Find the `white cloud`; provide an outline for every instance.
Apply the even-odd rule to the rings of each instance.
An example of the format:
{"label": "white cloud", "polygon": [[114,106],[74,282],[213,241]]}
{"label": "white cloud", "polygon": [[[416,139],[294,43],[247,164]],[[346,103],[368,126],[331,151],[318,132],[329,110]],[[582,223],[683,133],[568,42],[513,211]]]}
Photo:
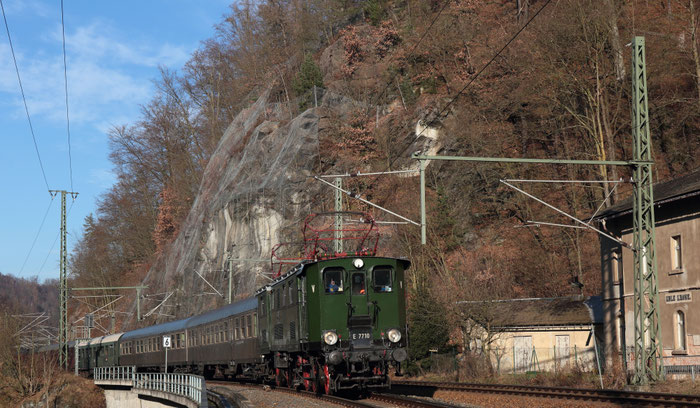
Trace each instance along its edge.
{"label": "white cloud", "polygon": [[[78,59],[98,60],[109,60],[116,63],[148,67],[182,65],[189,58],[189,51],[183,46],[166,43],[157,45],[145,39],[131,37],[128,41],[120,40],[121,35],[116,30],[112,29],[108,23],[100,21],[79,28],[73,33],[66,36],[66,41],[68,52]],[[60,40],[60,31],[54,31],[55,39]]]}
{"label": "white cloud", "polygon": [[29,14],[44,17],[48,16],[57,11],[59,7],[56,7],[56,10],[51,10],[46,4],[36,0],[12,0],[3,2],[7,14]]}
{"label": "white cloud", "polygon": [[[152,79],[158,75],[154,68],[159,65],[180,66],[190,57],[184,46],[166,44],[155,45],[133,38],[123,41],[118,40],[120,35],[105,22],[94,22],[66,34],[69,104],[71,121],[76,123],[112,121],[117,118],[122,119],[125,111],[137,112],[138,105],[147,102],[153,91]],[[65,121],[64,65],[61,50],[61,39],[60,25],[45,36],[46,48],[38,47],[31,53],[16,54],[31,117],[43,115],[55,121]],[[6,93],[7,97],[0,96],[0,103],[4,100],[16,106],[16,116],[24,115],[19,89],[9,47],[0,43],[0,93]]]}

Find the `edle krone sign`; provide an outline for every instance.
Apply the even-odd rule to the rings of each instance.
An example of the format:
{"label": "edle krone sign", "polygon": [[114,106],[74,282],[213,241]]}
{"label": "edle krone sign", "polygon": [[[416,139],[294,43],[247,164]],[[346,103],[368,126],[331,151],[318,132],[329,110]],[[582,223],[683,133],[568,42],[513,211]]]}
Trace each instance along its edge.
{"label": "edle krone sign", "polygon": [[668,304],[688,302],[692,302],[692,297],[691,292],[681,292],[677,293],[665,294],[665,302]]}

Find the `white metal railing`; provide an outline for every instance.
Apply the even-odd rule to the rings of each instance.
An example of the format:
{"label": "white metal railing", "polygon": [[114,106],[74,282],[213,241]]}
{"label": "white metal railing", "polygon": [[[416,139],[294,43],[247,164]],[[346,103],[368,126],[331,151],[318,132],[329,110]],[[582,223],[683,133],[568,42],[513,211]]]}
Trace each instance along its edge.
{"label": "white metal railing", "polygon": [[191,374],[157,373],[136,373],[134,383],[135,388],[159,391],[183,396],[193,401],[199,405],[202,405],[202,396],[206,394],[205,385],[203,377]]}
{"label": "white metal railing", "polygon": [[132,388],[157,391],[182,396],[191,400],[201,406],[205,400],[206,392],[204,377],[190,374],[160,373],[136,373],[135,366],[120,366],[118,367],[100,367],[94,368],[94,381],[130,381],[132,384]]}
{"label": "white metal railing", "polygon": [[94,367],[93,377],[95,381],[101,380],[104,381],[134,381],[134,375],[136,371],[135,366],[115,366],[111,367]]}

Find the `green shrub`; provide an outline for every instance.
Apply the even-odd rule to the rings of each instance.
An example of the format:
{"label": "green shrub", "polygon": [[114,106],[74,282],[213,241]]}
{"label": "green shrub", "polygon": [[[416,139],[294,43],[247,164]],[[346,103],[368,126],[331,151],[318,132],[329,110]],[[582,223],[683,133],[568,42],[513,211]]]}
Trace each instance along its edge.
{"label": "green shrub", "polygon": [[300,109],[305,110],[313,100],[313,95],[312,91],[314,87],[323,87],[323,79],[321,71],[319,67],[315,62],[313,58],[310,54],[306,54],[304,61],[302,63],[299,71],[292,81],[292,88],[296,95],[301,97],[300,105]]}

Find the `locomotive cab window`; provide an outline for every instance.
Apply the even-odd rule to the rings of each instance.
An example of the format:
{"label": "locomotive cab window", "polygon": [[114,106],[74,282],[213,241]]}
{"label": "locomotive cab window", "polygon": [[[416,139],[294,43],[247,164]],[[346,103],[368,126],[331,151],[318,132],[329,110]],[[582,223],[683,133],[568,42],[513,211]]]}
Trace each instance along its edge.
{"label": "locomotive cab window", "polygon": [[385,266],[381,266],[374,268],[373,273],[373,287],[375,292],[392,292],[392,268]]}
{"label": "locomotive cab window", "polygon": [[326,268],[323,274],[323,280],[326,293],[339,293],[343,292],[343,275],[344,269],[337,267]]}

